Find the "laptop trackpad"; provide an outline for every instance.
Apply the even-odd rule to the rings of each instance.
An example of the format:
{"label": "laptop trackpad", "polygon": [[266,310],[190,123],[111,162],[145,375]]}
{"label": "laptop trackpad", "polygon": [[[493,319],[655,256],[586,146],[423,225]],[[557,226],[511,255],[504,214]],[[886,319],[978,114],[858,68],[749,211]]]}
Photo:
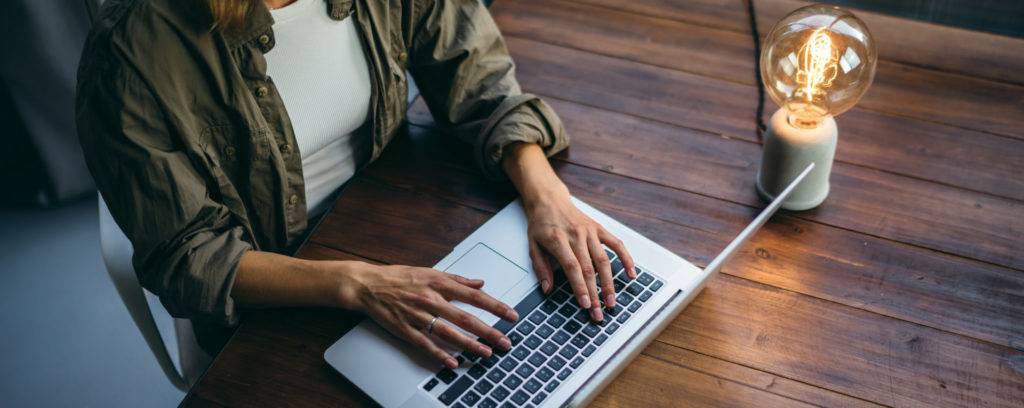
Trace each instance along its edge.
{"label": "laptop trackpad", "polygon": [[[512,262],[483,243],[477,243],[473,248],[457,260],[444,271],[468,278],[484,280],[485,284],[482,290],[489,295],[515,307],[515,301],[536,284],[536,278],[531,273]],[[476,316],[489,325],[495,324],[498,318],[489,313],[470,305],[460,302],[452,302],[457,306]]]}

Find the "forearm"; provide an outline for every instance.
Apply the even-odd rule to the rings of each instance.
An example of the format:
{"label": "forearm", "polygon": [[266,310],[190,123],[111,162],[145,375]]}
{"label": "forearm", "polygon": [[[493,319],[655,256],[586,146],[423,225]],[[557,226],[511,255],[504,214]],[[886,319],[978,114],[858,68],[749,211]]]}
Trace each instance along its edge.
{"label": "forearm", "polygon": [[536,204],[555,198],[560,198],[568,196],[568,189],[556,175],[543,151],[537,144],[529,143],[516,143],[506,147],[506,151],[502,161],[503,170],[516,187],[523,199],[524,205],[528,210]]}
{"label": "forearm", "polygon": [[244,254],[240,260],[231,296],[240,305],[246,307],[305,306],[341,307],[351,309],[356,308],[352,301],[354,296],[348,293],[352,286],[349,282],[358,270],[372,267],[372,265],[355,261],[319,261],[305,260],[268,252],[250,251]]}

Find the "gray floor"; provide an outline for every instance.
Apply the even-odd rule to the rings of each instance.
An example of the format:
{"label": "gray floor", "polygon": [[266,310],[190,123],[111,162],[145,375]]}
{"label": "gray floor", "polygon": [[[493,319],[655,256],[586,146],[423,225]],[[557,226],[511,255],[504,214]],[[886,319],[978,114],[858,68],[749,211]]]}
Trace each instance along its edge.
{"label": "gray floor", "polygon": [[95,407],[164,407],[176,405],[184,395],[168,382],[134,325],[106,274],[99,252],[96,200],[87,200],[57,209],[0,209],[0,333],[0,405],[14,407],[90,406]]}

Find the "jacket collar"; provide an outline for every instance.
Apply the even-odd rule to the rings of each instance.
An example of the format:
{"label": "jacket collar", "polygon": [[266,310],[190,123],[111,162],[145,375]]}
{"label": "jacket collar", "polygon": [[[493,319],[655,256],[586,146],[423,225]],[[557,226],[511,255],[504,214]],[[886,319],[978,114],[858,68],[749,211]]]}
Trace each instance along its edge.
{"label": "jacket collar", "polygon": [[[255,0],[255,4],[249,11],[246,17],[246,24],[244,28],[235,32],[223,33],[224,37],[228,44],[232,48],[237,47],[258,39],[262,35],[268,35],[273,41],[273,34],[271,28],[274,22],[270,13],[261,0]],[[353,0],[323,0],[326,4],[326,11],[331,19],[337,20],[341,20],[352,14],[353,4]]]}

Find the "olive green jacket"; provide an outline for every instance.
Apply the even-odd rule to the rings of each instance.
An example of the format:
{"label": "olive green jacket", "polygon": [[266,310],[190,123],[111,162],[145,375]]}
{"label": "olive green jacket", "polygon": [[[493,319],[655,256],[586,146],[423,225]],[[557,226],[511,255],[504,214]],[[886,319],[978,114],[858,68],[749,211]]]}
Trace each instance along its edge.
{"label": "olive green jacket", "polygon": [[[89,36],[79,68],[76,107],[78,129],[88,165],[115,220],[134,245],[133,264],[142,285],[159,296],[172,315],[222,325],[235,324],[238,314],[230,293],[241,255],[250,249],[286,253],[294,248],[308,227],[301,162],[289,116],[271,78],[267,76],[264,54],[275,46],[272,17],[260,0],[249,14],[246,28],[231,34],[211,29],[211,18],[203,0],[107,0]],[[372,138],[372,159],[377,157],[404,123],[407,106],[406,70],[410,71],[437,122],[471,145],[477,162],[488,177],[501,178],[502,147],[517,141],[536,143],[551,155],[569,144],[559,119],[545,102],[520,91],[504,41],[485,7],[477,0],[325,0],[324,12],[334,19],[354,18],[370,67],[372,87],[370,118],[359,134]]]}

